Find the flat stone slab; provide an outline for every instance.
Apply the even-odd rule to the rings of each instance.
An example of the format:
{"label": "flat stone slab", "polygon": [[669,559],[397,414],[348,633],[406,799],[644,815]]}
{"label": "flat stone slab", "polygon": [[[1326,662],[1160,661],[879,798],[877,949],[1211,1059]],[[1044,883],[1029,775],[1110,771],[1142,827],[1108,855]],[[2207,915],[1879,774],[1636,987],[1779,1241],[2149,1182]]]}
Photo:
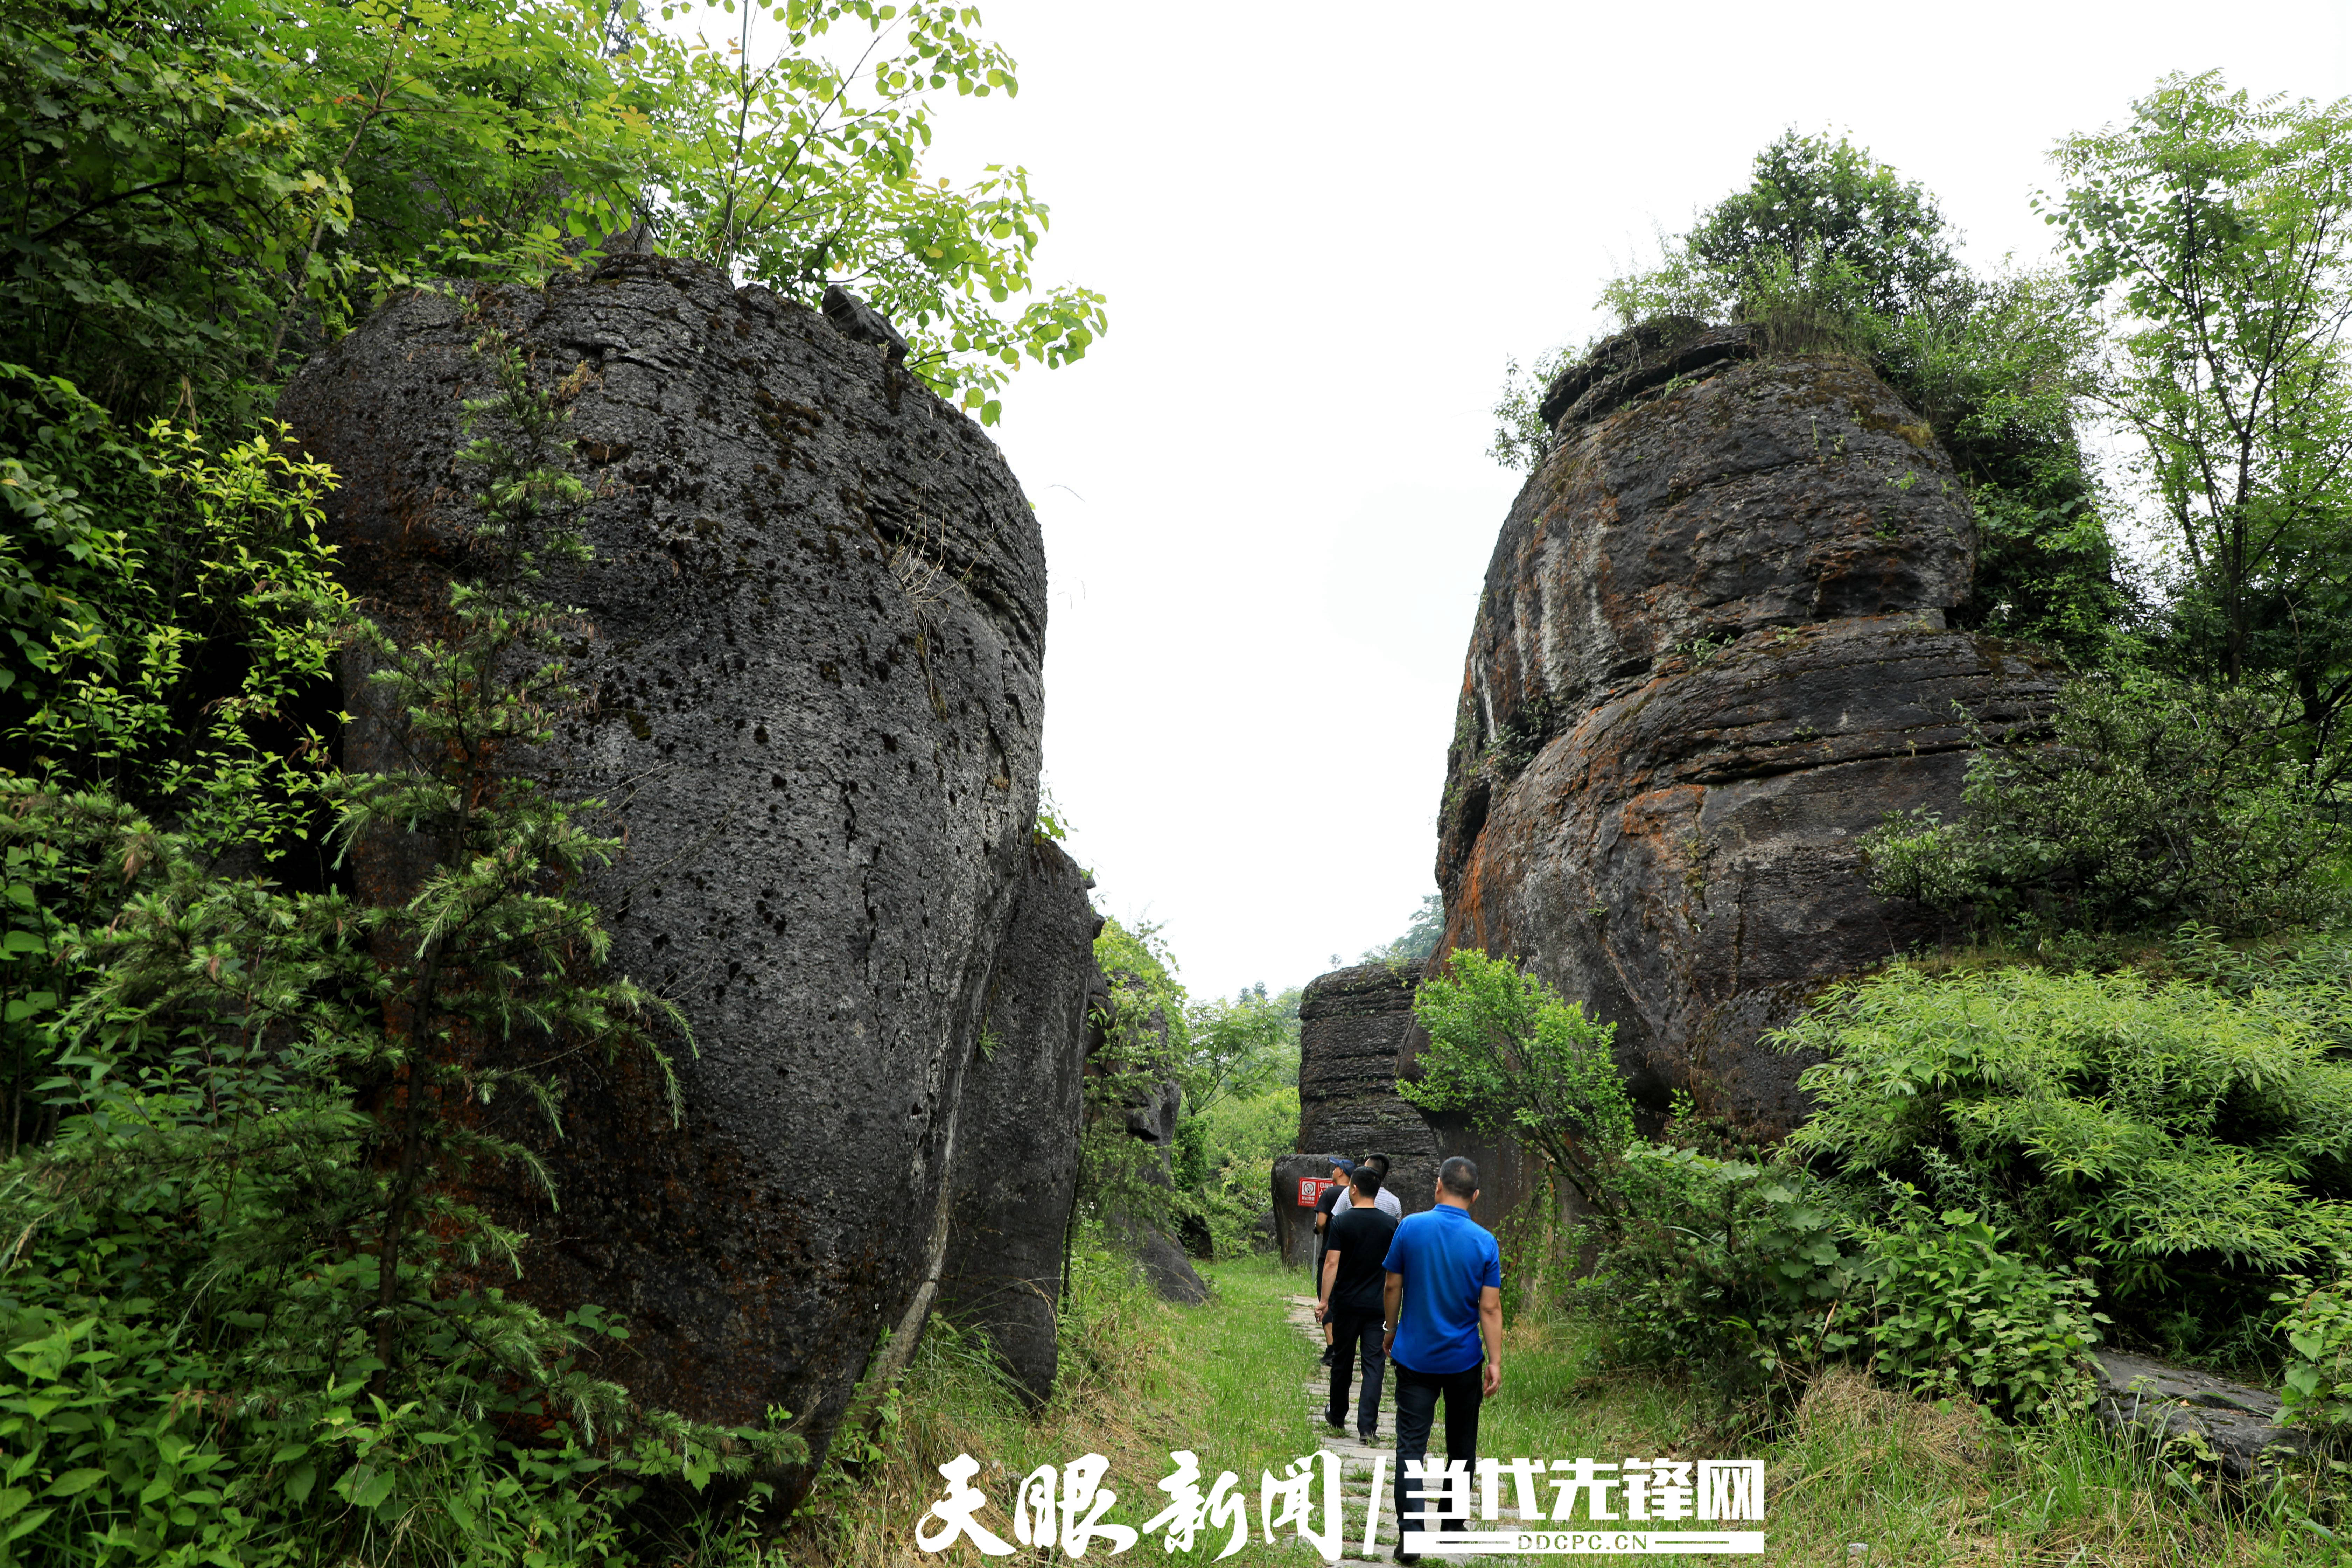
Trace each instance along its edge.
{"label": "flat stone slab", "polygon": [[2243,1482],[2271,1470],[2282,1456],[2300,1457],[2310,1452],[2309,1435],[2276,1422],[2282,1403],[2277,1394],[2206,1373],[2116,1352],[2098,1352],[2092,1356],[2100,1382],[2099,1416],[2111,1426],[2146,1428],[2164,1437],[2196,1436],[2210,1447],[2229,1479]]}

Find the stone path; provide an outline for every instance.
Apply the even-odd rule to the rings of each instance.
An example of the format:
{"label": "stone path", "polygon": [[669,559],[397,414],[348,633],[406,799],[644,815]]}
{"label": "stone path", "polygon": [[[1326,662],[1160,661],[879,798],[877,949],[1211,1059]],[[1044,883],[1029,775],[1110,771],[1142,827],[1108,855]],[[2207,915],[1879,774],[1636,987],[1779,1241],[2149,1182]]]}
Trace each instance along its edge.
{"label": "stone path", "polygon": [[[1366,1445],[1353,1433],[1354,1401],[1360,1385],[1360,1365],[1355,1373],[1358,1389],[1350,1391],[1349,1430],[1344,1435],[1333,1433],[1323,1420],[1329,1395],[1329,1370],[1311,1363],[1313,1374],[1300,1385],[1307,1402],[1308,1418],[1323,1447],[1340,1458],[1345,1528],[1341,1549],[1343,1559],[1365,1559],[1362,1531],[1376,1456],[1380,1458],[1384,1492],[1373,1559],[1388,1562],[1397,1542],[1393,1508],[1395,1426],[1393,1368],[1385,1369],[1376,1444]],[[1321,1326],[1314,1320],[1315,1296],[1292,1296],[1287,1318],[1309,1346],[1318,1351],[1323,1342]],[[1496,1556],[1448,1555],[1423,1557],[1424,1564],[1503,1561]],[[1507,1505],[1498,1508],[1501,1518],[1515,1521],[1520,1517],[1517,1508]]]}
{"label": "stone path", "polygon": [[[1307,1402],[1308,1417],[1323,1448],[1340,1457],[1345,1528],[1341,1549],[1344,1559],[1364,1558],[1362,1532],[1376,1454],[1385,1459],[1381,1470],[1384,1490],[1375,1556],[1386,1562],[1396,1542],[1392,1509],[1395,1436],[1392,1379],[1384,1376],[1377,1447],[1361,1442],[1351,1429],[1344,1436],[1331,1432],[1323,1420],[1328,1401],[1328,1370],[1310,1362],[1311,1375],[1300,1385]],[[1322,1330],[1315,1318],[1315,1296],[1290,1296],[1287,1319],[1309,1346],[1318,1349],[1323,1342]],[[1351,1391],[1349,1418],[1352,1425],[1354,1394]]]}

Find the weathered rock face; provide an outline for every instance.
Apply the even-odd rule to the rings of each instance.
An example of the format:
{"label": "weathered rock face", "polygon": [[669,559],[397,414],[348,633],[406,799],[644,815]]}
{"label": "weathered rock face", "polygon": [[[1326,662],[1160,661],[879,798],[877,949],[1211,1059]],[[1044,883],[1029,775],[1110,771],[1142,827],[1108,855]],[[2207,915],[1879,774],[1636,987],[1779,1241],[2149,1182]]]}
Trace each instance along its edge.
{"label": "weathered rock face", "polygon": [[1921,420],[1860,363],[1839,357],[1714,366],[1720,373],[1573,429],[1522,491],[1499,536],[1472,638],[1465,704],[1472,732],[1457,737],[1454,765],[1496,740],[1533,741],[1696,643],[1720,643],[1754,631],[1892,610],[1944,609],[1967,595],[1973,553],[1973,521],[1949,465]]}
{"label": "weathered rock face", "polygon": [[1867,967],[1934,933],[1922,919],[1868,893],[1854,842],[1890,809],[1957,807],[1969,740],[1955,702],[1995,727],[2021,720],[2054,690],[2054,670],[2033,652],[1944,629],[1943,612],[1968,592],[1973,545],[1970,517],[1948,464],[1917,417],[1856,361],[1832,356],[1703,365],[1706,379],[1654,389],[1646,401],[1587,410],[1523,489],[1497,542],[1471,647],[1440,822],[1439,875],[1450,921],[1439,955],[1467,945],[1517,957],[1618,1028],[1618,1053],[1640,1097],[1655,1110],[1676,1088],[1760,1131],[1786,1128],[1801,1113],[1792,1079],[1803,1063],[1756,1047],[1829,977]]}
{"label": "weathered rock face", "polygon": [[[816,313],[692,264],[631,255],[549,290],[403,298],[304,370],[280,407],[300,442],[343,476],[330,519],[350,584],[403,637],[436,621],[465,548],[460,401],[488,390],[475,340],[498,324],[569,401],[577,468],[596,492],[583,522],[597,560],[549,576],[549,595],[583,612],[575,669],[595,694],[539,761],[570,794],[603,796],[629,855],[589,889],[608,920],[615,967],[677,1001],[696,1037],[676,1063],[686,1110],[673,1128],[654,1074],[641,1064],[583,1065],[571,1086],[571,1137],[546,1151],[563,1207],[527,1213],[526,1289],[545,1301],[595,1301],[628,1313],[635,1330],[621,1373],[641,1396],[709,1421],[758,1422],[771,1405],[793,1410],[820,1454],[881,1331],[926,1297],[942,1257],[959,1103],[1001,944],[1028,863],[1038,754],[1045,585],[1040,533],[1017,485],[980,428]],[[355,752],[383,747],[382,726],[362,709]]]}
{"label": "weathered rock face", "polygon": [[1300,1151],[1336,1151],[1350,1158],[1381,1152],[1394,1161],[1435,1156],[1435,1139],[1422,1113],[1395,1092],[1398,1056],[1411,1022],[1413,992],[1425,968],[1418,962],[1407,964],[1365,963],[1323,974],[1306,986],[1300,1002]]}
{"label": "weathered rock face", "polygon": [[1297,1146],[1300,1151],[1330,1151],[1355,1160],[1374,1152],[1387,1154],[1392,1163],[1387,1182],[1408,1214],[1429,1206],[1436,1171],[1442,1159],[1438,1131],[1431,1118],[1400,1096],[1396,1089],[1400,1054],[1412,1023],[1412,994],[1425,970],[1417,961],[1409,964],[1365,963],[1326,973],[1307,985],[1300,1001],[1300,1121]]}
{"label": "weathered rock face", "polygon": [[1020,1389],[1041,1405],[1052,1393],[1057,1361],[1056,1320],[1067,1232],[1076,1196],[1089,997],[1101,982],[1091,947],[1097,925],[1080,870],[1057,846],[1033,844],[1016,911],[992,979],[981,1058],[970,1067],[959,1118],[952,1180],[952,1226],[940,1291],[942,1310],[984,1332]]}

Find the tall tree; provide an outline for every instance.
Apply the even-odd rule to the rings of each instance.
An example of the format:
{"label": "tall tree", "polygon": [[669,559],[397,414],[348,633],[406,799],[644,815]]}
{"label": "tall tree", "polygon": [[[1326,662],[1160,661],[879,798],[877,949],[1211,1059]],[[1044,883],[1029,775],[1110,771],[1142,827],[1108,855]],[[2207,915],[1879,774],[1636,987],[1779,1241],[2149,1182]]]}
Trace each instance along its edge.
{"label": "tall tree", "polygon": [[2344,334],[2352,309],[2352,100],[2327,106],[2227,91],[2219,73],[2171,77],[2137,102],[2126,127],[2067,138],[2056,151],[2065,188],[2043,204],[2071,251],[2074,281],[2113,312],[2116,332],[2095,396],[2143,444],[2139,477],[2172,533],[2180,566],[2174,639],[2204,672],[2233,684],[2270,673],[2292,683],[2313,746],[2331,741],[2352,689],[2352,376]]}

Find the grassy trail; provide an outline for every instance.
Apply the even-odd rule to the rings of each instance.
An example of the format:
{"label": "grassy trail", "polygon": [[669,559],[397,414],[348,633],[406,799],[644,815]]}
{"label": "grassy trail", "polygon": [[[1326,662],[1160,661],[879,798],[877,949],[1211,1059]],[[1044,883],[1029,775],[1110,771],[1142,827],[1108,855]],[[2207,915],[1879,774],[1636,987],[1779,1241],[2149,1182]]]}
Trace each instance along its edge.
{"label": "grassy trail", "polygon": [[[2210,1489],[2123,1448],[2095,1426],[2007,1431],[1966,1406],[1942,1410],[1836,1371],[1817,1380],[1791,1420],[1769,1436],[1724,1439],[1688,1380],[1611,1369],[1592,1336],[1570,1323],[1520,1320],[1507,1331],[1504,1386],[1482,1410],[1481,1454],[1559,1458],[1759,1458],[1768,1462],[1767,1563],[1906,1568],[2352,1568],[2352,1560],[2272,1508],[2215,1505]],[[1065,1343],[1065,1390],[1040,1414],[1022,1412],[974,1349],[944,1333],[919,1355],[887,1458],[831,1487],[832,1528],[789,1537],[781,1561],[866,1568],[1041,1562],[1036,1552],[986,1559],[964,1544],[935,1556],[914,1551],[913,1524],[944,1489],[933,1467],[966,1452],[982,1460],[983,1522],[1012,1540],[1006,1507],[1022,1474],[1091,1452],[1106,1455],[1118,1500],[1108,1517],[1139,1528],[1169,1500],[1156,1489],[1176,1448],[1195,1451],[1207,1479],[1233,1470],[1249,1504],[1249,1543],[1223,1563],[1233,1568],[1313,1563],[1288,1528],[1273,1548],[1260,1540],[1258,1479],[1326,1443],[1320,1415],[1328,1376],[1317,1364],[1319,1334],[1298,1318],[1307,1275],[1257,1258],[1202,1268],[1215,1297],[1201,1308],[1168,1308],[1118,1282],[1096,1287],[1083,1334]],[[1360,1556],[1368,1464],[1350,1436],[1330,1446],[1350,1458],[1342,1550]],[[1120,1563],[1213,1562],[1227,1536],[1204,1530],[1191,1554],[1167,1552],[1155,1534],[1118,1557]],[[1383,1560],[1396,1537],[1384,1508],[1378,1552]]]}

